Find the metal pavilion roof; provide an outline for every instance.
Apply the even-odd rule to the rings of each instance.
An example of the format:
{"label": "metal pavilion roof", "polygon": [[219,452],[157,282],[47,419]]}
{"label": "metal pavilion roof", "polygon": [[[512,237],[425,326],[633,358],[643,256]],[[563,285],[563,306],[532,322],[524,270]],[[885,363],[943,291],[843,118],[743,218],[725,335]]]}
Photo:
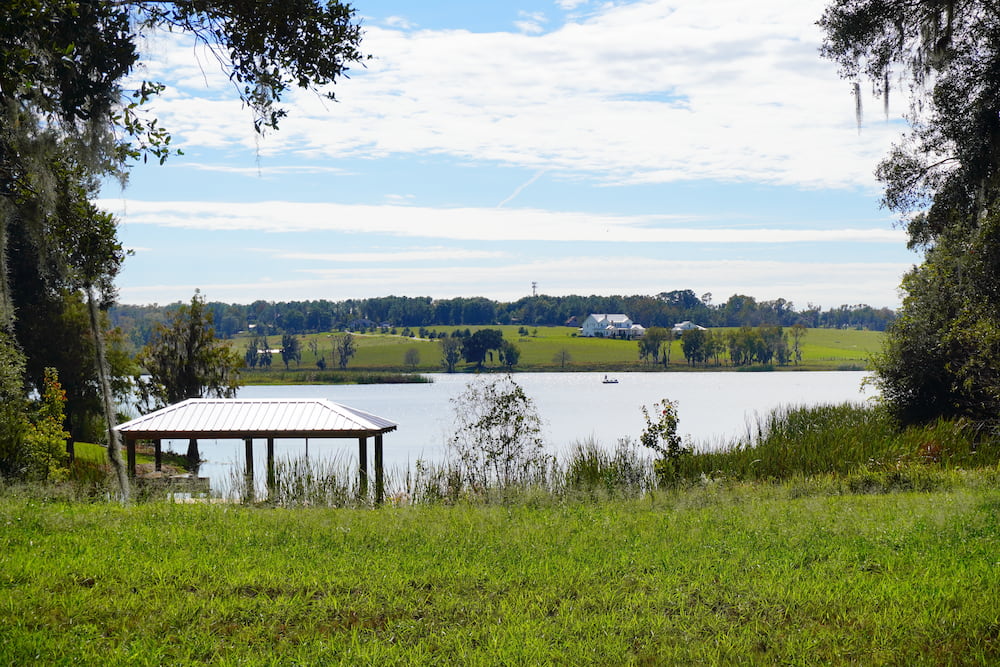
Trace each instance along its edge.
{"label": "metal pavilion roof", "polygon": [[395,430],[398,424],[372,414],[323,399],[189,399],[119,425],[116,429],[130,439],[210,438],[223,439],[240,439],[256,437],[305,437],[330,438],[367,437]]}

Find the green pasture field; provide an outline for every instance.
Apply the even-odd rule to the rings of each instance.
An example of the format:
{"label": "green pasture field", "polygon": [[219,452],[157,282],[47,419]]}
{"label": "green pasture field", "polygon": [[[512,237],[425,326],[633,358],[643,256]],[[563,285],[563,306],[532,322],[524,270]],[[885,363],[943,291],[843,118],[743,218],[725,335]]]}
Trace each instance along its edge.
{"label": "green pasture field", "polygon": [[[107,450],[104,446],[92,443],[76,442],[74,446],[75,459],[82,464],[93,466],[102,466],[108,463],[108,455]],[[136,459],[137,465],[152,465],[155,461],[151,445],[142,441],[137,448]],[[182,468],[186,466],[187,460],[185,456],[169,452],[163,452],[161,456],[161,462],[176,468]]]}
{"label": "green pasture field", "polygon": [[[520,349],[521,355],[515,371],[635,371],[664,369],[639,361],[638,342],[578,337],[576,327],[531,327],[527,336],[518,334],[519,326],[496,326]],[[414,370],[419,373],[442,371],[438,340],[411,338],[387,334],[353,334],[358,351],[348,364],[348,372],[405,373]],[[801,364],[774,368],[805,370],[862,370],[866,368],[870,355],[880,349],[883,332],[810,328],[802,341],[803,358]],[[300,364],[291,363],[287,374],[278,377],[277,371],[286,371],[279,355],[275,353],[270,371],[245,371],[244,380],[247,384],[356,381],[349,376],[338,381],[339,368],[332,348],[337,334],[301,335],[302,359]],[[691,367],[684,360],[680,341],[673,341],[668,370],[733,370],[729,365]],[[317,357],[309,348],[309,340],[316,340],[320,355],[327,359],[327,373],[319,373],[316,365]],[[420,361],[413,370],[403,362],[408,349],[416,349]],[[241,355],[245,352],[248,337],[240,336],[227,342]],[[571,357],[563,368],[555,359],[562,349]],[[430,327],[430,331],[450,333],[458,327]],[[280,346],[280,336],[271,336],[269,341],[273,350]],[[459,371],[473,370],[463,362],[458,367]],[[500,360],[496,359],[488,367],[497,368]],[[487,327],[468,327],[472,331]]]}
{"label": "green pasture field", "polygon": [[1000,493],[994,480],[970,476],[967,483],[928,493],[909,492],[874,495],[803,495],[798,485],[710,485],[629,500],[579,502],[542,500],[503,505],[431,505],[357,509],[275,509],[221,505],[72,503],[4,493],[0,503],[0,664],[162,665],[413,664],[513,665],[796,664],[991,664],[1000,660]]}

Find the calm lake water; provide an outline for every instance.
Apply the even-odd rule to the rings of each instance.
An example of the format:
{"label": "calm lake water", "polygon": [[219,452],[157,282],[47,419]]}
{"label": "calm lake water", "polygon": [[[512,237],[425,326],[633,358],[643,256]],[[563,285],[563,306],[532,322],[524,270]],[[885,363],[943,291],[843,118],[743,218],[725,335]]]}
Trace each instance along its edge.
{"label": "calm lake water", "polygon": [[[872,388],[861,388],[864,372],[706,372],[702,373],[623,373],[611,375],[619,384],[603,384],[604,373],[524,373],[513,376],[533,400],[544,423],[543,438],[553,452],[559,453],[590,437],[605,447],[613,448],[620,437],[637,439],[645,425],[639,407],[667,398],[678,401],[679,433],[690,435],[698,449],[718,448],[746,431],[758,418],[781,406],[864,401],[874,395]],[[434,383],[398,385],[345,385],[251,386],[240,389],[240,398],[324,398],[379,415],[400,425],[383,438],[386,470],[411,468],[417,460],[442,461],[453,420],[452,398],[461,393],[471,376],[458,374],[434,374]],[[233,475],[243,470],[244,448],[242,441],[200,441],[201,455],[206,460],[199,473],[210,478],[213,490],[225,489]],[[275,444],[275,458],[294,458],[308,454],[310,458],[336,457],[341,461],[357,462],[357,440],[311,440],[278,440]],[[254,456],[257,480],[264,480],[265,440],[255,442]],[[163,444],[178,452],[186,451],[186,440]],[[369,442],[369,463],[374,454]]]}

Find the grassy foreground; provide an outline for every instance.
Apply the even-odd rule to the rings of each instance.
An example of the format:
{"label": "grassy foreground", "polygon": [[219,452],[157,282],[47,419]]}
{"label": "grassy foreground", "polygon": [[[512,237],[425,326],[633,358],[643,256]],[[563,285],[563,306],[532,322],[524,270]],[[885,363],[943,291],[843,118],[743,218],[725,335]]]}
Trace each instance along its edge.
{"label": "grassy foreground", "polygon": [[1000,495],[993,470],[974,473],[941,472],[949,481],[933,492],[868,495],[809,494],[800,485],[713,484],[631,500],[577,502],[527,499],[514,505],[432,505],[365,510],[297,509],[151,503],[129,506],[42,501],[9,493],[0,499],[0,664],[428,664],[615,664],[740,663],[983,664],[1000,660]]}

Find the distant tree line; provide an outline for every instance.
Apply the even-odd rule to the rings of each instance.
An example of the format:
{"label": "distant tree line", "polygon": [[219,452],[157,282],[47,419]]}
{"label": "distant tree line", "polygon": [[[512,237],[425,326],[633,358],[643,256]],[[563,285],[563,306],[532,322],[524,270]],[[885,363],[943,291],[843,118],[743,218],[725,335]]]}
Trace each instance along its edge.
{"label": "distant tree line", "polygon": [[[645,327],[670,327],[686,319],[707,327],[788,327],[798,324],[812,328],[850,328],[884,330],[896,315],[892,309],[873,307],[867,304],[845,305],[825,310],[811,304],[802,309],[783,299],[760,301],[748,295],[734,295],[724,302],[714,304],[710,293],[700,297],[690,290],[677,290],[653,295],[614,296],[530,296],[511,302],[495,301],[481,297],[441,299],[393,296],[337,301],[318,300],[283,302],[256,301],[248,305],[207,302],[204,307],[212,313],[216,335],[227,338],[244,331],[252,331],[260,336],[298,334],[336,330],[365,331],[388,327],[413,330],[431,326],[487,326],[511,324],[526,326],[577,326],[591,313],[624,313]],[[158,324],[168,322],[181,303],[162,306],[115,305],[110,312],[112,323],[119,326],[135,347],[145,345]]]}
{"label": "distant tree line", "polygon": [[797,323],[786,329],[780,326],[765,325],[757,327],[744,326],[728,330],[693,329],[685,331],[679,336],[670,330],[660,327],[650,327],[638,342],[639,359],[647,363],[668,365],[673,341],[679,338],[681,351],[686,362],[690,365],[722,365],[726,356],[731,365],[739,367],[758,365],[764,366],[797,364],[802,360],[801,344],[807,329],[802,323]]}

